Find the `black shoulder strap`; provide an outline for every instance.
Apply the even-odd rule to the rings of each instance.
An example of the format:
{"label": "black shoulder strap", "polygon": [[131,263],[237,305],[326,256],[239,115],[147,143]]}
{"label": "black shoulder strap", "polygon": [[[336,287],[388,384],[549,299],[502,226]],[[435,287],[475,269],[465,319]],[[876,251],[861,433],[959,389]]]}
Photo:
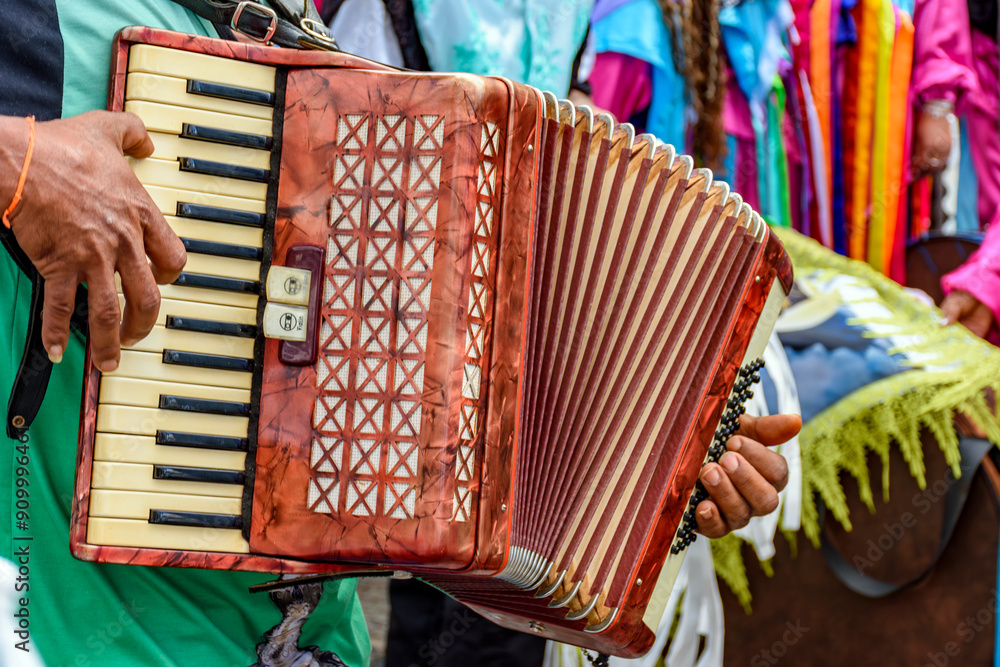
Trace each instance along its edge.
{"label": "black shoulder strap", "polygon": [[226,26],[257,41],[265,41],[286,48],[338,51],[338,47],[315,6],[313,0],[270,0],[273,8],[260,3],[246,0],[241,2],[226,0],[173,0],[178,4],[213,23]]}
{"label": "black shoulder strap", "polygon": [[[44,299],[44,282],[17,242],[12,231],[0,225],[0,242],[17,265],[32,283],[32,294],[29,315],[29,324],[21,361],[12,388],[6,420],[6,432],[9,438],[22,440],[40,408],[52,369],[52,365],[41,339],[42,307]],[[86,288],[80,285],[76,294],[76,303],[70,324],[79,332],[85,334],[87,330],[88,313]]]}

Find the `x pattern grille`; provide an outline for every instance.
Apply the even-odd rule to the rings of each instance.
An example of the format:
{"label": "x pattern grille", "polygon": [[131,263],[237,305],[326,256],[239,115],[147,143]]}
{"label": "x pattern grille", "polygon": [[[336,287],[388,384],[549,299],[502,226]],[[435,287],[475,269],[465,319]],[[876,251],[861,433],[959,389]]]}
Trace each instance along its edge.
{"label": "x pattern grille", "polygon": [[[429,308],[444,135],[444,117],[434,115],[419,116],[350,114],[338,117],[330,221],[321,328],[321,354],[316,366],[320,396],[315,403],[308,504],[312,511],[405,519],[414,517],[418,480],[418,450]],[[462,478],[472,478],[473,460],[467,460]]]}
{"label": "x pattern grille", "polygon": [[457,521],[469,521],[478,477],[476,452],[482,442],[481,433],[484,421],[485,397],[484,381],[487,375],[488,352],[491,335],[491,320],[486,316],[491,312],[494,286],[489,248],[493,240],[495,211],[499,203],[497,199],[498,156],[502,155],[500,132],[496,124],[488,122],[482,126],[476,207],[476,219],[471,257],[471,279],[468,304],[468,317],[460,424],[460,436],[456,470],[456,483],[453,519]]}

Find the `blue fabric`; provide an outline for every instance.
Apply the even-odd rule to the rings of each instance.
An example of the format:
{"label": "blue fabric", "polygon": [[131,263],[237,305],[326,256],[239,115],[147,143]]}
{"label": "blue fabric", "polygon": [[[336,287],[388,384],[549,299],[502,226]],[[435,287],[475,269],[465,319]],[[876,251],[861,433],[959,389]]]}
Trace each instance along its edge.
{"label": "blue fabric", "polygon": [[960,122],[960,158],[958,188],[958,202],[956,216],[957,230],[961,232],[980,231],[980,225],[978,207],[978,177],[972,159],[967,126],[966,122]]}
{"label": "blue fabric", "polygon": [[851,322],[858,316],[849,305],[841,304],[826,319],[819,324],[793,330],[789,327],[778,335],[785,350],[798,389],[803,421],[807,422],[821,412],[849,394],[869,384],[902,371],[903,354],[889,354],[893,343],[887,338],[865,338],[867,329]]}
{"label": "blue fabric", "polygon": [[685,120],[686,106],[684,81],[674,68],[670,34],[663,22],[661,10],[655,0],[633,0],[618,7],[591,26],[591,33],[596,53],[611,52],[621,53],[650,63],[652,70],[652,93],[645,130],[679,150],[685,150]]}
{"label": "blue fabric", "polygon": [[573,62],[585,37],[594,0],[414,0],[413,4],[417,26],[431,66],[436,71],[454,71],[485,75],[499,75],[563,96],[568,94]]}

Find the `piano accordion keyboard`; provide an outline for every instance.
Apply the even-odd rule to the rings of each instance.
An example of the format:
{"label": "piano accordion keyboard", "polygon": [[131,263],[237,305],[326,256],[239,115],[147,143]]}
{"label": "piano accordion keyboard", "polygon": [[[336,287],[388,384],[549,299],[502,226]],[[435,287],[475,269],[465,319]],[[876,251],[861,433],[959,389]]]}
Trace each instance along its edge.
{"label": "piano accordion keyboard", "polygon": [[188,264],[175,284],[161,286],[161,309],[152,333],[133,346],[123,348],[119,369],[102,377],[98,402],[87,540],[94,545],[236,553],[250,553],[242,532],[243,479],[250,423],[250,392],[256,367],[257,310],[262,288],[263,231],[270,174],[276,71],[272,67],[144,45],[131,48],[124,110],[137,114],[144,122],[156,147],[151,158],[131,161],[135,173],[188,251]]}

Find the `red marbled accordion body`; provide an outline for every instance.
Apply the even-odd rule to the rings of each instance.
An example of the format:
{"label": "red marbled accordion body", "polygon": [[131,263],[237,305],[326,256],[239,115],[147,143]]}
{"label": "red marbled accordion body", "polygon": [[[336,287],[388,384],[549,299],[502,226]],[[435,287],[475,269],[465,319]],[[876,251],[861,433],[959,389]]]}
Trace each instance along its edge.
{"label": "red marbled accordion body", "polygon": [[304,573],[382,569],[410,571],[505,625],[625,656],[648,651],[654,628],[643,617],[716,427],[773,284],[789,290],[788,257],[739,200],[661,145],[528,88],[498,78],[402,73],[344,54],[294,52],[131,27],[118,40],[108,108],[124,108],[130,46],[150,44],[276,67],[282,104],[274,124],[276,146],[261,276],[293,257],[324,257],[307,344],[259,339],[241,524],[249,553],[105,546],[87,540],[101,376],[88,361],[71,540],[77,558],[107,562]]}

